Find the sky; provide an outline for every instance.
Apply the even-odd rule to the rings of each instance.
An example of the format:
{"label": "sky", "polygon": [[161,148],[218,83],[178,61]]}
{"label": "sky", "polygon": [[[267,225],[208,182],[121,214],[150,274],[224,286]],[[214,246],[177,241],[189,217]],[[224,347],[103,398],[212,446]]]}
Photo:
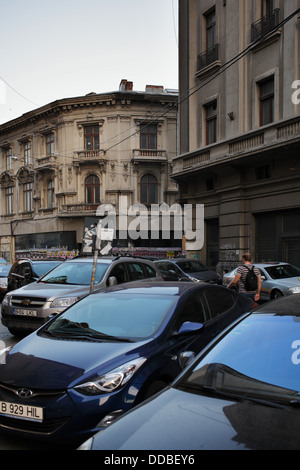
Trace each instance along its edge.
{"label": "sky", "polygon": [[102,93],[118,90],[121,79],[131,80],[135,91],[144,91],[146,85],[161,85],[165,88],[178,89],[178,0],[53,0],[49,2],[45,0],[0,0],[0,125],[18,117],[27,112],[59,99],[86,95],[91,92]]}

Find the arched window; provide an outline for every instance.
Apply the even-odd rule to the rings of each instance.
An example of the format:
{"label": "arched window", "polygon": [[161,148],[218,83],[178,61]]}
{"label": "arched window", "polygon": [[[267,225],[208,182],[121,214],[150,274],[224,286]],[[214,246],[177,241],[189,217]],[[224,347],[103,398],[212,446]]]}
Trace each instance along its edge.
{"label": "arched window", "polygon": [[140,197],[141,201],[140,202],[144,204],[153,204],[158,202],[157,180],[154,176],[150,174],[146,174],[141,178],[140,185]]}
{"label": "arched window", "polygon": [[98,177],[94,175],[91,175],[86,178],[85,185],[85,191],[86,203],[91,204],[101,203],[100,202],[100,182]]}

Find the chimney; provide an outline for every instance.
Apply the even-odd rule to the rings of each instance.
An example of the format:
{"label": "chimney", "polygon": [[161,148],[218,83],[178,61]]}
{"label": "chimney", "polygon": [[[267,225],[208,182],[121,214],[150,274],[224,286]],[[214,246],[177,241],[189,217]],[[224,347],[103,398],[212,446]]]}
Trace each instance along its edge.
{"label": "chimney", "polygon": [[125,79],[122,79],[120,83],[119,90],[120,91],[132,91],[133,89],[133,82],[130,82]]}
{"label": "chimney", "polygon": [[159,85],[146,85],[145,90],[148,93],[163,93],[164,91],[164,87]]}

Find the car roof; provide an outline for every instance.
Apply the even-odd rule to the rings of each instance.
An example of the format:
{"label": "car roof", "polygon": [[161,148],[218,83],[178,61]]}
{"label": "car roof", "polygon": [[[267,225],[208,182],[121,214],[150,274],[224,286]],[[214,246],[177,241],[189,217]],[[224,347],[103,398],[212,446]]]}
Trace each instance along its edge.
{"label": "car roof", "polygon": [[300,294],[295,294],[293,295],[280,297],[280,298],[266,302],[265,304],[257,308],[253,313],[260,313],[262,314],[267,313],[279,315],[288,315],[300,317]]}
{"label": "car roof", "polygon": [[[94,294],[101,294],[104,292],[124,293],[132,295],[146,294],[161,295],[170,295],[179,296],[187,292],[194,290],[199,290],[205,288],[212,288],[217,286],[205,283],[196,283],[181,281],[183,282],[175,281],[152,281],[143,280],[139,281],[130,282],[99,290],[100,291],[95,290]],[[223,289],[227,289],[221,286],[216,287]]]}

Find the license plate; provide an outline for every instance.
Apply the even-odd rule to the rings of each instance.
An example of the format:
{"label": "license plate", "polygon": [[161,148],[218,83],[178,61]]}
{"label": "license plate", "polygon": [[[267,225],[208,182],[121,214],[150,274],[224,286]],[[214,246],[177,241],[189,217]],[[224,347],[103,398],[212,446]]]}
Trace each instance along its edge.
{"label": "license plate", "polygon": [[22,404],[17,404],[8,402],[0,401],[0,415],[11,416],[17,418],[24,419],[32,421],[39,421],[39,422],[43,421],[43,408],[37,407]]}
{"label": "license plate", "polygon": [[36,310],[24,309],[15,308],[13,311],[13,314],[17,315],[30,316],[37,316],[37,312]]}

